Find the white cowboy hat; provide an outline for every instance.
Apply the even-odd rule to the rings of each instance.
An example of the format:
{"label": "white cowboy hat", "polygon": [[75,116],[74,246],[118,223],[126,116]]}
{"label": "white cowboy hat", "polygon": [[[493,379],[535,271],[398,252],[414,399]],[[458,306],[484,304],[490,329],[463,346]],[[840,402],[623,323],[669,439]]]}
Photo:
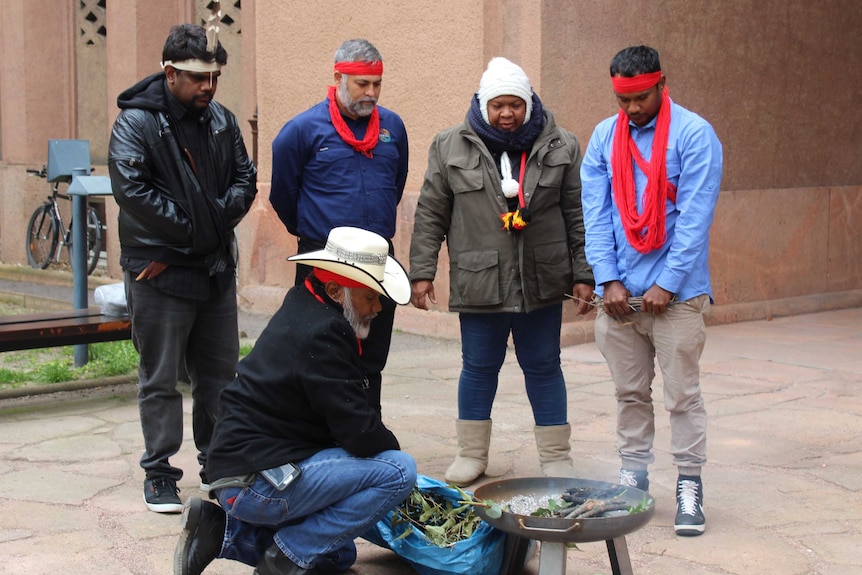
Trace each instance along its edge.
{"label": "white cowboy hat", "polygon": [[330,231],[325,248],[321,250],[294,255],[289,260],[336,273],[355,281],[390,298],[398,304],[407,304],[411,298],[411,285],[406,272],[399,262],[388,255],[389,245],[385,239],[377,234],[363,229],[351,227],[336,227]]}

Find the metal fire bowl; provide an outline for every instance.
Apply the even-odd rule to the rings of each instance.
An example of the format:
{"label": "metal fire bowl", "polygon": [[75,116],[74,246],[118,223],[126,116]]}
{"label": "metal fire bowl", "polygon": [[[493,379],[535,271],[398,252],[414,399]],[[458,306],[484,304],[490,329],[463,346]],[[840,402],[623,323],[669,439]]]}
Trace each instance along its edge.
{"label": "metal fire bowl", "polygon": [[[637,513],[613,512],[611,516],[580,519],[571,519],[527,516],[504,511],[499,518],[488,518],[485,507],[475,506],[476,513],[485,521],[497,529],[526,538],[552,542],[581,543],[612,540],[632,532],[646,525],[654,515],[655,501],[647,492],[627,486],[618,499],[633,507],[640,505],[646,500],[646,510]],[[518,478],[501,480],[483,485],[474,491],[474,498],[480,501],[489,500],[499,503],[508,502],[516,496],[548,497],[559,500],[561,495],[570,487],[591,488],[599,491],[620,486],[616,484],[585,479],[541,477],[537,478]]]}

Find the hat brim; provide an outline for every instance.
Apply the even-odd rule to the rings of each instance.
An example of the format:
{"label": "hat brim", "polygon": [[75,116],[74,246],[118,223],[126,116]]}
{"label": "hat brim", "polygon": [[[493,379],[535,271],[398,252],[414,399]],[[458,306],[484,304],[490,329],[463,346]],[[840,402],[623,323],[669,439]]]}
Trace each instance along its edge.
{"label": "hat brim", "polygon": [[333,272],[358,282],[375,291],[391,299],[396,303],[402,305],[409,303],[411,296],[411,285],[407,273],[398,261],[391,256],[387,256],[384,272],[384,277],[382,283],[366,271],[342,260],[334,259],[333,254],[325,250],[319,250],[289,257],[288,260]]}

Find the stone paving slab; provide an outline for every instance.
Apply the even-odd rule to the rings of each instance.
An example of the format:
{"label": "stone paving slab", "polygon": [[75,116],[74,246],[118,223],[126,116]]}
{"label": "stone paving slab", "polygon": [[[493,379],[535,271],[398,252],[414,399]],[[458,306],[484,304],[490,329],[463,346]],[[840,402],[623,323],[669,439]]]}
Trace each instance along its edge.
{"label": "stone paving slab", "polygon": [[[704,472],[707,533],[694,539],[673,535],[675,469],[668,454],[669,426],[662,404],[660,374],[654,385],[657,436],[656,462],[651,469],[651,490],[657,501],[652,523],[626,537],[635,575],[846,575],[862,573],[862,359],[862,309],[847,310],[710,327],[703,362],[703,386],[710,419],[709,462]],[[0,575],[170,574],[172,555],[179,531],[179,516],[149,513],[142,503],[141,439],[133,384],[0,402]],[[454,425],[460,358],[458,342],[398,334],[384,379],[384,420],[418,462],[420,473],[441,478],[455,451]],[[569,417],[573,430],[572,451],[581,477],[613,482],[619,467],[614,442],[615,401],[608,369],[593,343],[565,347],[561,354],[569,395]],[[495,405],[489,471],[480,481],[539,475],[531,413],[514,353],[508,353]],[[410,575],[414,571],[392,553],[360,540],[359,559],[348,575]],[[604,575],[611,573],[604,542],[580,544],[567,552],[567,574]],[[174,462],[187,471],[180,484],[182,497],[200,496],[191,429],[191,403],[186,391],[186,439]],[[218,559],[206,571],[207,575],[250,575],[252,567]],[[540,553],[528,563],[524,575],[538,575]]]}

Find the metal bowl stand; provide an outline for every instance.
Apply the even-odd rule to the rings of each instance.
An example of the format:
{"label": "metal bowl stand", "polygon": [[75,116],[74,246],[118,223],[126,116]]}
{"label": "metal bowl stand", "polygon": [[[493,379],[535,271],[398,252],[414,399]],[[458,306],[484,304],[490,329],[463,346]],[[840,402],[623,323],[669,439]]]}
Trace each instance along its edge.
{"label": "metal bowl stand", "polygon": [[[539,554],[539,570],[538,575],[566,575],[567,543],[562,541],[543,540],[542,535],[549,532],[554,534],[554,538],[558,538],[561,533],[572,531],[578,531],[581,527],[580,522],[576,522],[570,527],[563,531],[551,529],[524,526],[523,520],[519,519],[519,526],[522,531],[521,536],[534,538],[541,542]],[[605,540],[613,575],[633,575],[631,563],[625,536],[620,536]]]}
{"label": "metal bowl stand", "polygon": [[[541,542],[539,553],[539,575],[566,575],[567,544],[605,541],[613,575],[633,575],[632,568],[625,536],[648,523],[654,512],[654,500],[645,492],[632,488],[627,488],[619,495],[621,502],[633,507],[647,504],[639,513],[577,519],[527,516],[504,511],[498,517],[488,517],[485,507],[477,506],[475,511],[487,522],[496,528],[519,537]],[[486,500],[500,502],[509,499],[514,495],[530,495],[536,497],[559,493],[573,487],[595,489],[620,488],[616,484],[577,478],[554,478],[544,477],[505,479],[480,486],[473,495],[480,501]]]}

